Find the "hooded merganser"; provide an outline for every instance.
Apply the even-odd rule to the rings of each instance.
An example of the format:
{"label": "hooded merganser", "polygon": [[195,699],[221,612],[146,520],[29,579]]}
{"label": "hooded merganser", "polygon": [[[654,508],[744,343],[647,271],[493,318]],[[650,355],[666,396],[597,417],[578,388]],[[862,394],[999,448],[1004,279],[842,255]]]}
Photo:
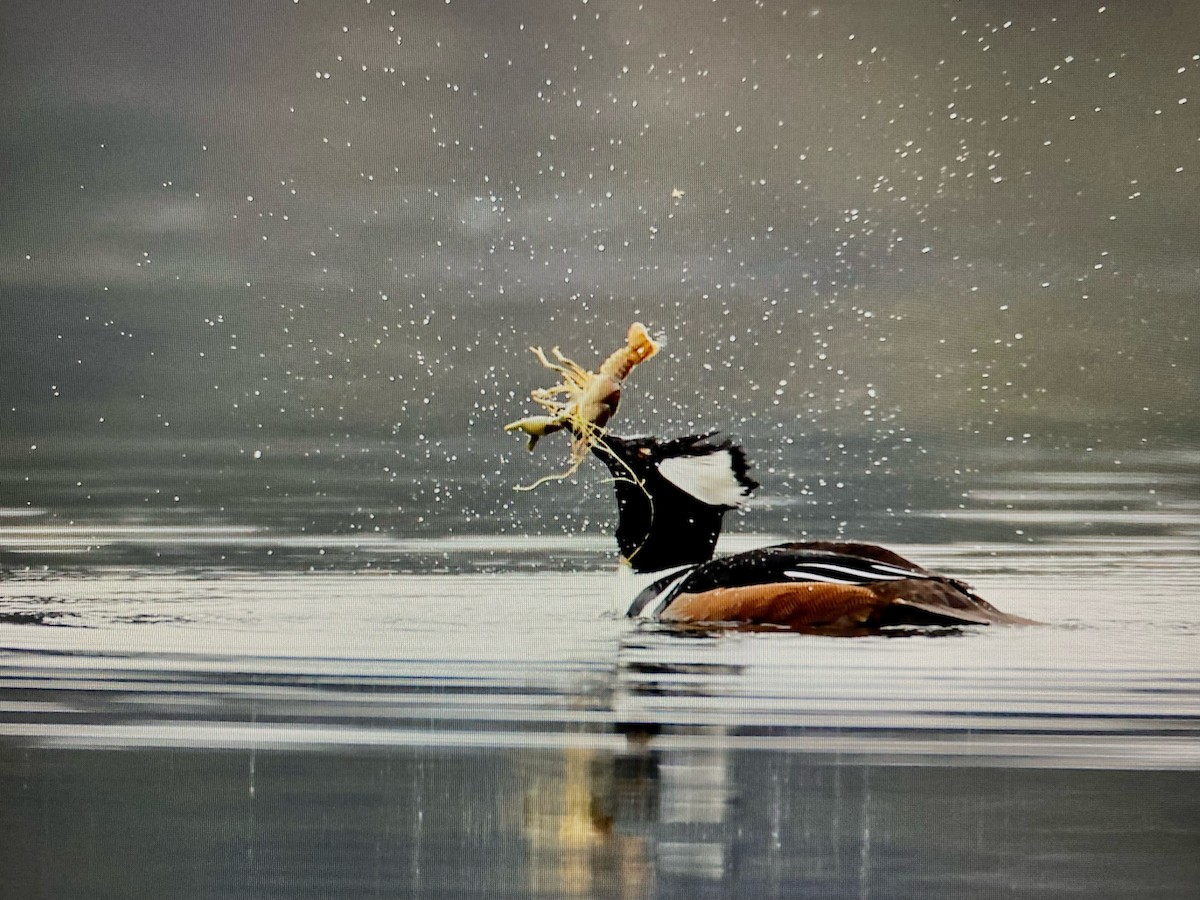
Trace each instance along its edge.
{"label": "hooded merganser", "polygon": [[651,437],[621,438],[606,432],[592,448],[613,475],[618,506],[617,540],[624,560],[635,572],[663,574],[636,596],[626,615],[679,623],[733,623],[852,633],[896,625],[973,625],[1030,623],[1026,620],[1003,613],[973,593],[966,584],[928,570],[884,548],[864,543],[824,542],[786,543],[712,559],[725,513],[740,506],[759,485],[749,474],[749,464],[742,447],[713,433],[663,440]]}

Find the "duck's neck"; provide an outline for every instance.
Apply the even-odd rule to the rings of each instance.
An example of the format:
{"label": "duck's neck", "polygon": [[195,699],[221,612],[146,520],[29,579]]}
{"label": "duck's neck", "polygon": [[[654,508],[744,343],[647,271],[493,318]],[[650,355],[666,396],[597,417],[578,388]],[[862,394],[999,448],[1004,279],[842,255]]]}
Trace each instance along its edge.
{"label": "duck's neck", "polygon": [[654,467],[628,467],[620,458],[603,457],[613,476],[618,509],[616,537],[622,555],[635,573],[653,573],[685,565],[703,562],[712,558],[727,507],[706,504],[667,480]]}
{"label": "duck's neck", "polygon": [[618,506],[617,540],[622,553],[635,572],[657,572],[684,565],[700,563],[711,560],[722,526],[725,512],[740,505],[758,485],[748,474],[749,464],[741,447],[712,433],[690,435],[663,441],[655,437],[621,438],[606,432],[592,449],[612,473]]}

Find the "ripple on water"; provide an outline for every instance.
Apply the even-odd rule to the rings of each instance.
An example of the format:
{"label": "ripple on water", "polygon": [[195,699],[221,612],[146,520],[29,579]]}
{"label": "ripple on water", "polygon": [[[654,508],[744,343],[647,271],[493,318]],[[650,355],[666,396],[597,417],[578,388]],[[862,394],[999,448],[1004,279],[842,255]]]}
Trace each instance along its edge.
{"label": "ripple on water", "polygon": [[1194,653],[1200,610],[1178,601],[1200,585],[1186,540],[1156,544],[1067,541],[1030,551],[1021,545],[933,545],[898,549],[967,578],[998,607],[1047,622],[1038,628],[943,629],[895,637],[843,639],[771,632],[690,632],[636,623],[605,613],[630,590],[615,574],[573,570],[570,559],[591,547],[571,540],[501,547],[511,565],[497,566],[494,547],[407,543],[412,559],[451,555],[445,574],[247,571],[218,568],[95,567],[57,574],[14,573],[4,582],[0,734],[23,742],[75,746],[318,747],[407,745],[616,746],[632,731],[652,733],[660,746],[768,747],[845,760],[1114,768],[1200,768],[1200,680]]}

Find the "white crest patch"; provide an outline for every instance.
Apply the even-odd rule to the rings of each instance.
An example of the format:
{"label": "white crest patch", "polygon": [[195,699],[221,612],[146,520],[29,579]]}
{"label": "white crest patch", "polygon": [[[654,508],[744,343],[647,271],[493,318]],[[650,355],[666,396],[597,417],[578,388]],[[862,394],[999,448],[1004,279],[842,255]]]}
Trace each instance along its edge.
{"label": "white crest patch", "polygon": [[681,456],[664,459],[658,465],[659,472],[672,484],[706,504],[716,506],[738,506],[748,494],[748,490],[736,477],[732,453],[727,449],[719,449],[702,456]]}

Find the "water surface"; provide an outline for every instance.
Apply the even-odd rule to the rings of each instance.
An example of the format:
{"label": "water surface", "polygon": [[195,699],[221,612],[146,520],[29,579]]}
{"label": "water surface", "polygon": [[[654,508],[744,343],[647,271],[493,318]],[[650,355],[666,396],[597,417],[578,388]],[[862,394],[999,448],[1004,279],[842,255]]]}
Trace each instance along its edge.
{"label": "water surface", "polygon": [[[999,608],[1044,622],[1044,626],[901,630],[849,640],[772,631],[684,630],[626,620],[616,612],[634,594],[603,534],[418,536],[303,531],[265,524],[15,511],[0,521],[6,569],[0,588],[0,776],[6,896],[726,896],[735,891],[766,895],[1191,897],[1200,874],[1194,852],[1200,833],[1200,582],[1197,480],[1185,467],[1151,458],[1115,474],[1028,465],[976,478],[961,504],[910,510],[914,535],[985,534],[989,540],[890,543],[904,555],[966,579]],[[738,550],[788,536],[746,532],[729,536],[722,549]]]}

